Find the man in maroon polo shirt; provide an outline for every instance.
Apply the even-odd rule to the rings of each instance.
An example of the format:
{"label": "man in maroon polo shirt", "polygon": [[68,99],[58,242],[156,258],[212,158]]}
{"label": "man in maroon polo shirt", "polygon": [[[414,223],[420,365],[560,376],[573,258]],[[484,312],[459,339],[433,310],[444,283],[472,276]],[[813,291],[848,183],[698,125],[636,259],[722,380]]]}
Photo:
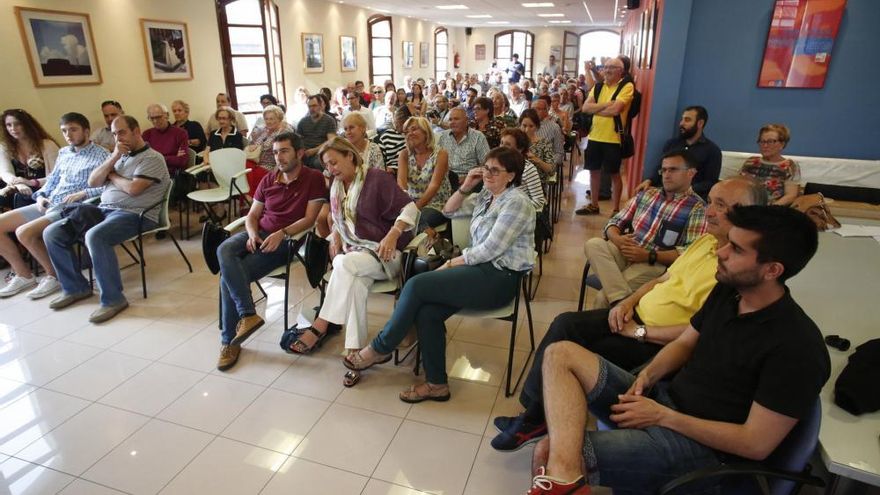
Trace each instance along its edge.
{"label": "man in maroon polo shirt", "polygon": [[168,108],[163,105],[157,103],[147,106],[148,119],[152,122],[153,127],[143,132],[142,138],[154,149],[163,155],[170,174],[174,178],[178,171],[186,168],[188,163],[188,134],[184,129],[170,125]]}
{"label": "man in maroon polo shirt", "polygon": [[292,132],[285,132],[274,137],[273,148],[276,164],[275,171],[266,175],[257,186],[253,203],[246,218],[246,231],[232,236],[219,246],[217,252],[221,274],[221,351],[217,367],[221,371],[229,370],[237,362],[243,342],[265,322],[257,313],[249,285],[287,262],[287,250],[282,246],[284,239],[313,227],[323,203],[329,195],[322,173],[302,165],[305,148],[301,136]]}

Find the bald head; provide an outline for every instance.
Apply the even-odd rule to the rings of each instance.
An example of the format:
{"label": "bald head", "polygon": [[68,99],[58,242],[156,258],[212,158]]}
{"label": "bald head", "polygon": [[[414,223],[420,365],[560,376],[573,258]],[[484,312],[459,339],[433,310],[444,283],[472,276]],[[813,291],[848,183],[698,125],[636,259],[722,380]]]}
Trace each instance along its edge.
{"label": "bald head", "polygon": [[766,189],[762,184],[747,177],[734,177],[717,182],[709,192],[709,205],[706,211],[707,231],[719,240],[719,245],[726,243],[728,233],[732,225],[727,219],[727,215],[734,206],[764,206],[768,204],[769,198]]}

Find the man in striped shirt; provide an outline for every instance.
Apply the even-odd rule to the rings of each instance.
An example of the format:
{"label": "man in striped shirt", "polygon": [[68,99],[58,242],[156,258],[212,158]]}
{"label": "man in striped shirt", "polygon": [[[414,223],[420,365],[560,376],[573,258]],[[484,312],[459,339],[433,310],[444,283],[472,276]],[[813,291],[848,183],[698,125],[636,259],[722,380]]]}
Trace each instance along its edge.
{"label": "man in striped shirt", "polygon": [[624,208],[610,219],[604,230],[605,238],[592,238],[585,243],[585,252],[592,270],[599,278],[602,288],[592,305],[593,309],[606,307],[628,296],[646,282],[661,275],[690,244],[705,232],[705,203],[690,187],[698,166],[688,151],[683,150],[668,153],[663,157],[660,169],[663,182],[663,188],[653,188],[640,192],[626,204]]}
{"label": "man in striped shirt", "polygon": [[[59,290],[60,286],[42,238],[43,231],[51,224],[61,219],[61,210],[65,205],[97,196],[102,192],[103,187],[88,187],[88,178],[91,172],[107,159],[110,152],[89,140],[90,124],[86,117],[78,113],[66,113],[61,118],[61,131],[69,146],[60,150],[55,165],[44,186],[33,194],[34,204],[10,211],[0,216],[0,255],[9,262],[15,275],[6,286],[0,289],[0,297],[10,297],[29,288],[28,297],[32,299],[42,298]],[[42,266],[47,274],[38,284],[29,264],[25,262],[19,249],[8,234],[12,232]]]}

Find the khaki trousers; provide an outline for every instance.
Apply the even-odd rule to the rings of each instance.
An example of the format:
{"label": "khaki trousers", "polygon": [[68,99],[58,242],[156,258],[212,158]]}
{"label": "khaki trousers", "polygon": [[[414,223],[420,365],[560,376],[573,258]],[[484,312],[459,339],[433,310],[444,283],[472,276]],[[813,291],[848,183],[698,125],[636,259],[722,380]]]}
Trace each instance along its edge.
{"label": "khaki trousers", "polygon": [[646,263],[631,263],[626,260],[617,246],[610,241],[597,237],[587,241],[584,246],[584,250],[591,267],[591,272],[597,275],[601,283],[602,287],[591,305],[591,309],[598,309],[608,307],[610,303],[618,301],[630,295],[645,283],[663,274],[667,270],[665,266],[658,263],[652,266]]}

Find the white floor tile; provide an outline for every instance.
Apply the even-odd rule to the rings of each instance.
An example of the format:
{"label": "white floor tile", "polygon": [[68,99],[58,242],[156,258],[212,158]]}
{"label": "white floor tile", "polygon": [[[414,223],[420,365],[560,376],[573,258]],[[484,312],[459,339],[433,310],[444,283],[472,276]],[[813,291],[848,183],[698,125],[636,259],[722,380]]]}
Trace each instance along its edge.
{"label": "white floor tile", "polygon": [[289,368],[276,379],[271,386],[286,391],[330,401],[334,401],[344,388],[342,384],[342,379],[346,370],[342,364],[342,357],[337,355],[331,355],[322,352],[318,354],[302,356],[295,360]]}
{"label": "white floor tile", "polygon": [[113,319],[112,324],[88,324],[71,333],[64,337],[64,340],[68,341],[105,349],[113,346],[149,324],[153,323],[153,320],[130,315],[126,312],[124,312]]}
{"label": "white floor tile", "polygon": [[481,437],[474,435],[406,420],[400,428],[373,475],[374,478],[428,492],[459,495],[463,492]]}
{"label": "white floor tile", "polygon": [[222,438],[217,438],[161,491],[161,495],[190,495],[199,493],[218,495],[236,495],[257,494],[273,474],[287,460],[287,456],[274,452]]}
{"label": "white floor tile", "polygon": [[0,367],[0,377],[28,383],[39,386],[43,385],[63,374],[91,358],[100,352],[100,349],[62,341],[57,341],[16,360],[7,363]]}
{"label": "white floor tile", "polygon": [[[53,311],[40,318],[20,327],[22,331],[41,335],[57,339],[62,338],[87,325],[88,323],[88,316],[91,312],[90,307],[82,306],[88,310],[88,313],[82,315],[83,311],[79,311],[75,314],[71,311]],[[71,310],[78,309],[75,305]]]}
{"label": "white floor tile", "polygon": [[211,374],[224,376],[253,383],[258,385],[267,386],[274,382],[295,361],[296,356],[285,353],[276,342],[270,343],[252,339],[244,344],[237,365],[225,372],[214,369]]}
{"label": "white floor tile", "polygon": [[5,494],[16,495],[38,495],[56,493],[74,480],[72,476],[35,464],[11,457],[0,465],[0,491]]}
{"label": "white floor tile", "polygon": [[0,451],[9,455],[13,455],[52,430],[89,405],[89,402],[75,397],[43,389],[37,389],[0,411]]}
{"label": "white floor tile", "polygon": [[404,418],[410,410],[411,405],[398,399],[399,392],[407,388],[420,379],[411,372],[410,366],[394,367],[390,361],[385,365],[375,367],[362,373],[362,377],[356,386],[344,390],[336,401],[338,403]]}
{"label": "white floor tile", "polygon": [[360,495],[368,479],[369,478],[295,457],[290,457],[272,479],[260,495],[323,495],[327,494],[342,495]]}
{"label": "white floor tile", "polygon": [[216,434],[223,430],[227,426],[259,395],[263,388],[243,382],[217,376],[208,375],[203,380],[196,384],[157,416],[161,419],[185,426]]}
{"label": "white floor tile", "polygon": [[150,421],[81,476],[84,478],[108,486],[112,486],[133,494],[156,494],[200,452],[212,441],[212,436],[202,432],[154,419]]}
{"label": "white floor tile", "polygon": [[0,378],[0,410],[1,410],[21,398],[30,393],[35,387],[21,382]]}
{"label": "white floor tile", "polygon": [[[446,352],[447,372],[449,377],[488,385],[497,386],[502,384],[507,364],[508,350],[499,348],[463,342],[453,339],[447,346]],[[527,354],[522,351],[514,351],[514,370],[518,363],[521,367],[522,360]]]}
{"label": "white floor tile", "polygon": [[223,431],[222,436],[286,454],[290,454],[297,446],[329,407],[330,403],[321,400],[288,393],[280,390],[267,389]]}
{"label": "white floor tile", "polygon": [[424,492],[374,479],[371,479],[364,490],[361,495],[428,495],[427,492]]}
{"label": "white floor tile", "polygon": [[72,483],[59,492],[58,495],[125,495],[124,493],[116,490],[81,479],[75,479]]}
{"label": "white floor tile", "polygon": [[17,457],[67,473],[78,476],[144,424],[149,418],[98,404],[93,404],[62,425],[34,442],[18,453]]}
{"label": "white floor tile", "polygon": [[17,330],[10,326],[0,324],[0,366],[1,366],[32,353],[53,343],[54,339],[47,337]]}
{"label": "white floor tile", "polygon": [[334,404],[326,413],[294,452],[294,456],[314,461],[326,465],[368,476],[372,473],[400,423],[401,419],[341,405]]}
{"label": "white floor tile", "polygon": [[413,405],[408,414],[407,419],[481,435],[484,431],[495,400],[497,388],[489,386],[458,380],[450,380],[449,386],[452,398],[447,402],[441,402],[427,401]]}
{"label": "white floor tile", "polygon": [[112,350],[146,359],[155,360],[166,354],[196,333],[199,328],[189,327],[160,321],[151,323],[111,348]]}
{"label": "white floor tile", "polygon": [[169,405],[192,386],[205,377],[205,374],[157,362],[152,364],[100,399],[99,402],[144,415],[153,416]]}
{"label": "white floor tile", "polygon": [[106,394],[150,364],[150,361],[110,351],[105,351],[45,385],[45,388],[65,393],[93,401]]}
{"label": "white floor tile", "polygon": [[203,329],[162,357],[158,361],[206,373],[216,369],[220,348],[220,330],[215,326]]}
{"label": "white floor tile", "polygon": [[491,437],[484,437],[469,477],[465,495],[504,495],[514,493],[525,493],[531,485],[531,477],[530,470],[533,447],[528,446],[514,452],[499,452],[490,447]]}

